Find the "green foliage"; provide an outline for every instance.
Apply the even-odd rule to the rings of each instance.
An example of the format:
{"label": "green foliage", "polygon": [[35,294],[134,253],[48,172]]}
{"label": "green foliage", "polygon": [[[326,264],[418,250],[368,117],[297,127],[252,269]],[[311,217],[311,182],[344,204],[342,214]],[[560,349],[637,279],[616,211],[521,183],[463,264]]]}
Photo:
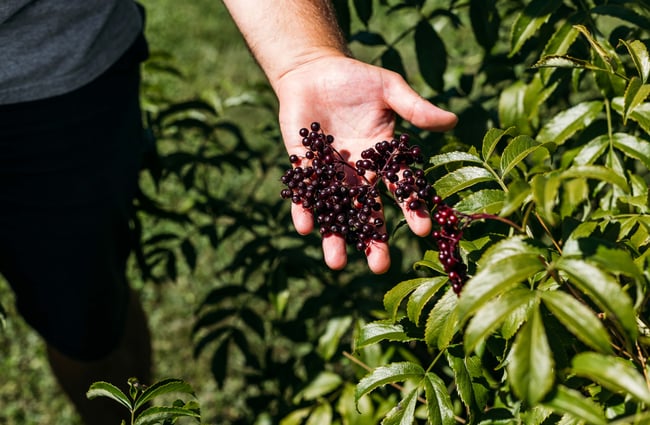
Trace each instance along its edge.
{"label": "green foliage", "polygon": [[181,393],[195,397],[191,386],[179,379],[168,379],[157,382],[148,387],[141,384],[134,377],[128,380],[129,394],[127,395],[114,385],[106,382],[96,382],[92,384],[87,393],[89,399],[104,397],[111,399],[125,407],[131,416],[130,425],[171,425],[179,418],[188,417],[200,422],[200,410],[198,404],[193,400],[186,402],[180,399],[176,400],[170,406],[153,406],[149,407],[149,403],[155,398],[172,393]]}

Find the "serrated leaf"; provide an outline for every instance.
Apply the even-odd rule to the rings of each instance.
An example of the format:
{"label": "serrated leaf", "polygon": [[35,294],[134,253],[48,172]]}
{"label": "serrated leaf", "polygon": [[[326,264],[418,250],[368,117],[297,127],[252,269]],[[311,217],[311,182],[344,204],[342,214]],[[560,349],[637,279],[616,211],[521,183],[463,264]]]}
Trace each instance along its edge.
{"label": "serrated leaf", "polygon": [[449,366],[453,371],[457,392],[462,402],[466,407],[467,413],[469,417],[469,423],[474,423],[474,417],[476,413],[482,411],[485,407],[485,399],[484,395],[485,389],[480,382],[483,380],[482,369],[479,358],[475,356],[465,356],[464,351],[461,346],[452,346],[446,352],[446,356]]}
{"label": "serrated leaf", "polygon": [[434,167],[445,165],[457,162],[462,162],[477,163],[482,164],[483,162],[480,157],[474,154],[466,152],[458,151],[454,151],[452,152],[444,153],[436,155],[430,158],[429,162]]}
{"label": "serrated leaf", "polygon": [[516,130],[513,126],[505,130],[496,128],[490,128],[483,137],[481,150],[484,161],[488,161],[495,149],[499,141],[504,137],[511,137],[516,135]]}
{"label": "serrated leaf", "polygon": [[445,175],[436,181],[433,186],[439,196],[444,199],[449,196],[459,191],[472,186],[478,183],[495,180],[495,177],[487,170],[481,167],[471,166],[465,166]]}
{"label": "serrated leaf", "polygon": [[517,17],[515,22],[512,27],[509,57],[514,56],[530,38],[534,36],[542,25],[547,21],[555,10],[562,4],[562,0],[534,0],[528,4]]}
{"label": "serrated leaf", "polygon": [[502,153],[500,165],[502,175],[504,176],[508,174],[517,164],[523,160],[530,154],[542,146],[540,143],[528,136],[523,135],[516,137],[510,141]]}
{"label": "serrated leaf", "polygon": [[532,191],[530,186],[525,180],[515,180],[508,186],[508,190],[505,197],[502,208],[499,214],[501,216],[506,217],[512,214],[516,211],[520,209],[524,202],[530,198]]}
{"label": "serrated leaf", "polygon": [[432,280],[437,282],[437,278],[417,278],[404,281],[401,282],[385,293],[383,300],[384,307],[388,313],[392,321],[396,321],[398,310],[403,300],[412,292],[421,285],[426,284]]}
{"label": "serrated leaf", "polygon": [[650,84],[644,84],[639,77],[633,76],[628,82],[624,95],[623,123],[626,125],[630,112],[640,104],[644,102],[650,93]]}
{"label": "serrated leaf", "polygon": [[537,136],[536,140],[542,144],[549,143],[554,143],[557,145],[561,145],[577,132],[585,128],[602,112],[603,106],[603,101],[590,101],[580,103],[568,109],[558,113],[542,127]]}
{"label": "serrated leaf", "polygon": [[457,203],[454,207],[456,210],[467,214],[479,213],[479,212],[492,214],[496,214],[500,212],[506,198],[506,194],[503,190],[489,189],[484,189],[472,193]]}
{"label": "serrated leaf", "polygon": [[406,341],[412,339],[406,335],[405,331],[402,325],[396,324],[377,322],[373,322],[364,325],[360,330],[356,341],[355,348],[358,349],[384,340],[395,341]]}
{"label": "serrated leaf", "polygon": [[418,325],[420,318],[423,309],[431,299],[447,281],[446,277],[442,276],[428,280],[415,289],[409,298],[407,305],[407,316],[412,323]]}
{"label": "serrated leaf", "polygon": [[190,417],[199,420],[201,415],[193,410],[179,407],[160,407],[156,406],[147,409],[140,414],[138,416],[133,425],[158,425],[168,420],[171,420],[182,417]]}
{"label": "serrated leaf", "polygon": [[607,66],[610,71],[614,70],[611,65],[612,63],[612,59],[605,48],[595,39],[587,28],[583,25],[575,25],[574,28],[580,32],[587,40],[590,44],[592,48],[598,55]]}
{"label": "serrated leaf", "polygon": [[560,173],[561,179],[579,178],[595,179],[615,185],[627,192],[630,190],[626,179],[611,168],[599,165],[576,165]]}
{"label": "serrated leaf", "polygon": [[530,246],[522,238],[510,238],[496,244],[485,253],[479,262],[479,270],[466,284],[460,297],[458,309],[461,322],[468,320],[470,315],[486,304],[495,296],[506,291],[531,277],[535,274],[545,269],[545,265],[541,250]]}
{"label": "serrated leaf", "polygon": [[529,115],[526,109],[526,94],[528,90],[528,85],[522,81],[516,81],[504,89],[499,96],[498,109],[498,113],[499,121],[502,126],[512,126],[519,132],[528,134],[533,132],[530,123]]}
{"label": "serrated leaf", "polygon": [[604,415],[603,409],[590,399],[583,396],[579,391],[566,387],[562,385],[558,385],[555,390],[553,397],[543,402],[544,405],[549,407],[557,413],[561,413],[568,414],[577,419],[583,420],[590,424],[597,425],[605,425],[608,423]]}
{"label": "serrated leaf", "polygon": [[522,306],[528,304],[536,297],[535,292],[528,289],[521,288],[512,290],[504,293],[500,296],[491,300],[478,310],[469,322],[464,332],[465,351],[469,353],[475,350],[478,344],[486,338],[511,314]]}
{"label": "serrated leaf", "polygon": [[517,396],[531,405],[538,404],[551,389],[554,381],[554,363],[552,353],[543,323],[539,307],[532,309],[531,315],[517,335],[509,356],[507,367],[509,382]]}
{"label": "serrated leaf", "polygon": [[445,348],[451,341],[458,329],[458,323],[456,309],[458,301],[458,296],[450,288],[436,304],[429,314],[425,327],[425,341],[428,347],[435,347],[441,350]]}
{"label": "serrated leaf", "polygon": [[93,399],[99,397],[106,397],[112,399],[116,401],[131,411],[132,409],[131,401],[129,399],[121,390],[111,383],[100,381],[92,384],[85,396],[89,399]]}
{"label": "serrated leaf", "polygon": [[635,66],[638,75],[642,83],[646,83],[650,74],[650,55],[646,45],[640,40],[627,41],[623,40],[618,41],[625,46]]}
{"label": "serrated leaf", "polygon": [[547,55],[539,59],[536,63],[532,65],[532,68],[561,68],[582,69],[586,69],[602,71],[602,69],[585,60],[565,55]]}
{"label": "serrated leaf", "polygon": [[585,165],[592,164],[606,151],[610,141],[608,135],[603,135],[597,137],[594,139],[583,145],[573,159],[573,162],[577,165]]}
{"label": "serrated leaf", "polygon": [[414,36],[415,46],[418,65],[419,70],[422,77],[427,84],[437,92],[443,91],[444,87],[444,81],[443,77],[447,67],[447,52],[443,41],[428,20],[420,20],[415,27]]}
{"label": "serrated leaf", "polygon": [[425,392],[427,403],[427,417],[430,425],[453,425],[456,423],[452,401],[444,381],[436,375],[430,372],[425,375]]}
{"label": "serrated leaf", "polygon": [[381,366],[376,368],[358,382],[355,392],[355,400],[359,400],[363,396],[377,388],[388,384],[405,381],[409,379],[422,379],[425,372],[421,366],[411,362],[395,362],[385,366]]}
{"label": "serrated leaf", "polygon": [[154,398],[164,394],[175,393],[182,393],[194,397],[194,390],[189,384],[182,380],[178,379],[165,379],[155,383],[146,389],[138,399],[135,404],[135,408],[136,410],[152,400]]}
{"label": "serrated leaf", "polygon": [[381,423],[383,425],[412,425],[415,420],[415,410],[417,405],[419,388],[416,388],[412,390],[389,412]]}
{"label": "serrated leaf", "polygon": [[624,133],[616,133],[612,135],[613,145],[627,156],[642,162],[646,168],[650,168],[650,142],[638,138],[630,134]]}
{"label": "serrated leaf", "polygon": [[545,305],[552,314],[573,334],[584,343],[594,349],[603,353],[612,353],[611,342],[608,333],[603,324],[594,312],[585,305],[567,293],[560,291],[546,291],[542,293],[542,299]]}
{"label": "serrated leaf", "polygon": [[[638,123],[641,128],[648,134],[650,134],[650,103],[643,103],[630,112],[628,118]],[[624,102],[622,97],[615,97],[612,102],[612,108],[620,114],[623,115],[623,104]]]}
{"label": "serrated leaf", "polygon": [[638,333],[635,314],[630,296],[621,287],[612,275],[593,265],[583,260],[560,257],[555,263],[553,267],[567,274],[571,283],[579,288],[587,295],[601,308],[616,319],[627,333],[632,340],[636,339]]}
{"label": "serrated leaf", "polygon": [[572,360],[572,372],[579,376],[587,378],[613,391],[629,394],[646,404],[650,403],[650,391],[642,374],[629,362],[622,358],[590,352],[576,354]]}

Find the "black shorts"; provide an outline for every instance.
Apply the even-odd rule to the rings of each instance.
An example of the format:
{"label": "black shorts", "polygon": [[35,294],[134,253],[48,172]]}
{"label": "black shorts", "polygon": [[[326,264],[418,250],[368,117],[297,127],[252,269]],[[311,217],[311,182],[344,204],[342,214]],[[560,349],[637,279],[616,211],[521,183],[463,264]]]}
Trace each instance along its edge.
{"label": "black shorts", "polygon": [[128,287],[125,276],[126,261],[133,243],[129,225],[144,146],[139,100],[139,64],[147,55],[146,41],[141,36],[123,57],[106,72],[90,84],[67,94],[43,100],[0,106],[0,271],[13,288],[19,313],[51,345],[63,353],[78,360],[91,360],[101,358],[115,348],[122,336],[128,299]]}

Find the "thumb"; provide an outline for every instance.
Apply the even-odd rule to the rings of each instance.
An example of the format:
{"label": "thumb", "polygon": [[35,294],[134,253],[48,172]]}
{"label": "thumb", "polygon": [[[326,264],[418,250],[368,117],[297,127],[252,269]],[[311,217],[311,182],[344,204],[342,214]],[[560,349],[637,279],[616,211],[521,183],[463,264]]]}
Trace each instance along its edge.
{"label": "thumb", "polygon": [[385,100],[389,107],[404,119],[421,129],[440,132],[451,130],[456,124],[458,120],[457,116],[453,113],[440,108],[434,105],[422,97],[412,89],[400,75],[393,72],[389,72],[385,78],[384,95]]}

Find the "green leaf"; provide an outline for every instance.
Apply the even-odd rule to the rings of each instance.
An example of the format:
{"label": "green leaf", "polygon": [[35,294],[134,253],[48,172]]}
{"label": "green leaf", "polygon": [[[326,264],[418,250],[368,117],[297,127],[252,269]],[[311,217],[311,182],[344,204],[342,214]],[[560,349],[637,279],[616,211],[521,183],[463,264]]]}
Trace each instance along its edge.
{"label": "green leaf", "polygon": [[405,341],[413,339],[406,335],[405,331],[402,325],[398,324],[385,323],[381,322],[374,322],[366,324],[362,327],[357,338],[355,346],[356,349],[362,348],[366,346],[371,345],[384,340],[395,341]]}
{"label": "green leaf", "polygon": [[499,96],[498,111],[499,122],[504,126],[511,126],[515,128],[521,133],[533,133],[530,123],[529,114],[526,108],[526,102],[525,102],[528,85],[521,81],[516,81],[504,89]]}
{"label": "green leaf", "polygon": [[551,389],[554,381],[554,361],[540,312],[539,306],[533,308],[531,316],[519,332],[512,347],[507,365],[508,379],[515,393],[518,397],[531,405],[538,404]]}
{"label": "green leaf", "polygon": [[500,168],[503,176],[507,175],[517,164],[523,160],[530,154],[543,146],[540,143],[528,136],[522,135],[523,136],[518,136],[511,140],[503,151],[501,158]]}
{"label": "green leaf", "polygon": [[409,379],[422,379],[425,373],[423,367],[411,362],[395,362],[385,366],[381,366],[376,368],[358,382],[355,392],[355,400],[359,400],[363,396],[371,392],[378,387],[388,384],[405,381]]}
{"label": "green leaf", "polygon": [[578,165],[584,165],[593,164],[606,150],[609,145],[610,141],[609,137],[607,135],[603,135],[597,137],[580,147],[578,152],[573,159],[573,162]]}
{"label": "green leaf", "polygon": [[323,359],[330,360],[336,353],[342,337],[348,330],[352,322],[352,316],[344,316],[340,317],[336,317],[329,319],[325,332],[319,339],[318,344],[317,351]]}
{"label": "green leaf", "polygon": [[135,421],[133,425],[159,425],[164,422],[176,419],[182,417],[187,417],[194,418],[197,422],[200,421],[200,413],[193,410],[179,407],[151,407],[140,414]]}
{"label": "green leaf", "polygon": [[449,365],[453,372],[456,386],[456,390],[461,400],[466,407],[469,418],[469,423],[474,423],[473,417],[475,413],[483,410],[485,406],[485,400],[482,394],[486,389],[479,384],[484,378],[478,357],[474,356],[465,356],[462,347],[458,346],[454,346],[447,350],[445,354]]}
{"label": "green leaf", "polygon": [[458,329],[458,324],[456,308],[458,301],[458,296],[450,288],[436,304],[429,314],[425,327],[425,341],[428,347],[436,347],[441,350],[445,348],[451,341]]}
{"label": "green leaf", "polygon": [[631,340],[636,339],[638,331],[636,324],[636,318],[631,299],[627,293],[621,287],[613,276],[594,265],[583,260],[560,257],[552,267],[565,273],[569,276],[570,282],[579,288],[594,301],[597,305],[609,314],[613,315],[616,319],[627,332]]}
{"label": "green leaf", "polygon": [[302,400],[308,400],[306,401],[315,400],[326,395],[339,388],[343,382],[342,378],[336,373],[325,371],[324,370],[308,383],[308,385],[294,396],[293,401],[295,404],[299,404]]}
{"label": "green leaf", "polygon": [[601,407],[590,399],[583,396],[579,391],[559,385],[556,388],[552,398],[543,402],[544,405],[549,407],[557,413],[561,413],[568,414],[577,419],[583,420],[590,424],[597,425],[604,425],[608,424]]}
{"label": "green leaf", "polygon": [[131,402],[127,396],[118,388],[114,385],[107,382],[100,381],[92,384],[89,389],[86,395],[88,399],[93,399],[97,397],[106,397],[114,400],[126,407],[130,411],[134,410],[132,406]]}
{"label": "green leaf", "polygon": [[613,145],[627,156],[642,162],[646,168],[650,168],[650,142],[638,138],[630,134],[622,133],[616,133],[612,135]]}
{"label": "green leaf", "polygon": [[419,389],[416,388],[412,390],[389,412],[381,423],[383,425],[412,425],[415,420],[415,408],[416,410]]}
{"label": "green leaf", "polygon": [[419,322],[421,314],[423,309],[431,299],[447,281],[446,277],[441,276],[429,280],[419,286],[411,295],[407,303],[407,316],[409,320],[417,325]]}
{"label": "green leaf", "polygon": [[523,204],[529,199],[532,193],[530,185],[525,180],[515,180],[508,186],[508,190],[501,210],[499,215],[506,217],[512,214],[516,211],[520,209]]}
{"label": "green leaf", "polygon": [[612,65],[612,58],[607,51],[604,46],[595,39],[584,25],[575,25],[574,28],[580,32],[587,40],[590,44],[592,48],[607,66],[609,71],[613,71]]}
{"label": "green leaf", "polygon": [[536,298],[535,292],[528,289],[521,288],[517,288],[502,294],[498,297],[488,301],[484,306],[477,311],[468,324],[464,332],[464,337],[465,349],[468,354],[474,351],[478,344],[486,338],[511,314],[522,306],[530,303]]}
{"label": "green leaf", "polygon": [[504,137],[511,137],[516,135],[516,129],[513,127],[511,127],[506,130],[495,128],[490,128],[486,133],[483,139],[482,144],[482,155],[484,161],[488,161],[495,149],[499,141]]}
{"label": "green leaf", "polygon": [[452,152],[444,153],[436,155],[430,158],[430,162],[434,168],[443,165],[445,165],[457,162],[462,162],[477,163],[482,164],[483,162],[480,157],[474,154],[466,152],[458,151],[454,151]]}
{"label": "green leaf", "polygon": [[186,417],[195,418],[197,421],[200,420],[200,414],[194,410],[180,407],[160,407],[156,406],[147,409],[140,414],[139,414],[134,423],[134,425],[158,425],[166,421],[173,420],[182,417]]}
{"label": "green leaf", "polygon": [[480,266],[478,271],[466,284],[460,297],[458,309],[461,322],[468,320],[470,315],[483,306],[497,295],[504,292],[531,277],[535,274],[545,269],[545,265],[542,251],[529,245],[522,238],[510,238],[496,244],[485,253],[479,262]]}
{"label": "green leaf", "polygon": [[443,77],[447,67],[447,52],[443,41],[428,20],[420,20],[415,27],[414,37],[417,60],[420,73],[425,82],[433,89],[438,92],[444,91],[444,81]]}
{"label": "green leaf", "polygon": [[319,403],[313,410],[308,419],[305,423],[305,425],[329,425],[332,423],[333,415],[332,407],[331,407],[330,403],[326,402]]}
{"label": "green leaf", "polygon": [[537,136],[537,141],[542,144],[549,143],[562,144],[577,132],[587,127],[601,112],[603,108],[603,101],[589,101],[580,103],[568,109],[558,113],[542,127]]}
{"label": "green leaf", "polygon": [[146,389],[138,399],[135,404],[135,410],[136,410],[143,406],[154,398],[164,394],[175,393],[182,393],[190,395],[193,397],[195,396],[193,388],[189,384],[182,380],[178,379],[165,379],[155,383]]}
{"label": "green leaf", "polygon": [[[650,103],[643,103],[630,112],[628,118],[638,123],[641,128],[648,134],[650,134]],[[620,114],[623,115],[623,106],[624,102],[623,97],[615,97],[612,102],[612,108]]]}
{"label": "green leaf", "polygon": [[619,42],[625,46],[635,66],[638,75],[642,83],[646,83],[650,74],[650,55],[646,46],[641,40],[634,40],[629,42],[624,40],[619,40]]}
{"label": "green leaf", "polygon": [[437,194],[443,199],[459,191],[467,188],[481,182],[496,180],[495,177],[488,171],[482,167],[470,166],[465,166],[445,175],[436,181],[433,186]]}
{"label": "green leaf", "polygon": [[633,110],[639,105],[644,102],[650,93],[650,84],[644,84],[639,77],[634,76],[628,82],[624,96],[623,123],[626,124],[630,113]]}
{"label": "green leaf", "polygon": [[542,292],[542,299],[545,305],[552,314],[572,333],[581,341],[592,348],[603,353],[612,353],[611,342],[608,333],[603,324],[597,316],[592,310],[569,294],[555,290]]}
{"label": "green leaf", "polygon": [[560,0],[534,0],[530,2],[518,16],[512,28],[509,56],[514,56],[523,46],[525,42],[536,34],[540,28],[560,6],[563,2]]}
{"label": "green leaf", "polygon": [[650,404],[650,391],[642,374],[629,362],[619,357],[610,356],[591,352],[578,353],[572,360],[572,372],[579,376],[589,379],[615,392],[621,392],[630,395],[647,404]]}
{"label": "green leaf", "polygon": [[[550,56],[560,56],[564,55],[568,52],[570,47],[575,41],[579,34],[577,30],[573,26],[572,22],[582,20],[582,13],[580,12],[570,16],[553,34],[546,44],[541,55],[542,58]],[[541,76],[544,81],[549,81],[550,74],[554,71],[546,69],[548,70],[542,70]]]}
{"label": "green leaf", "polygon": [[396,321],[398,310],[403,300],[412,292],[421,285],[427,284],[432,281],[438,282],[438,278],[417,278],[404,281],[401,282],[385,293],[383,300],[384,307],[389,314],[389,316],[392,321]]}
{"label": "green leaf", "polygon": [[487,189],[483,189],[472,193],[460,201],[455,205],[455,209],[467,214],[479,213],[479,212],[492,214],[496,214],[500,212],[507,194],[503,190]]}
{"label": "green leaf", "polygon": [[617,186],[625,191],[629,191],[629,187],[626,179],[611,168],[598,165],[576,165],[565,170],[560,175],[561,179],[578,178],[583,178],[594,179],[613,184]]}
{"label": "green leaf", "polygon": [[427,417],[430,425],[454,425],[456,422],[454,414],[453,404],[444,381],[436,375],[432,373],[427,373],[424,380],[427,405]]}
{"label": "green leaf", "polygon": [[585,60],[565,55],[547,55],[540,58],[532,67],[535,68],[560,68],[583,69],[587,69],[601,71],[605,71]]}

